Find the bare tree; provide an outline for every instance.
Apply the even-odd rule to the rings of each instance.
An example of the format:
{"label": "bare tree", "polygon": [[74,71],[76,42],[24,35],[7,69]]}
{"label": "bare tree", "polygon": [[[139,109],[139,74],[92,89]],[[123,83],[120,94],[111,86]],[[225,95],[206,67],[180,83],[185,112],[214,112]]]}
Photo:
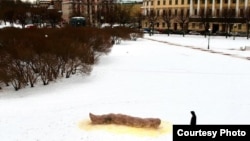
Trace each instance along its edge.
{"label": "bare tree", "polygon": [[201,22],[204,28],[204,34],[206,38],[207,33],[209,32],[210,20],[210,19],[212,15],[212,13],[208,11],[206,11],[203,9],[201,9],[199,13],[200,22]]}
{"label": "bare tree", "polygon": [[55,27],[57,23],[61,21],[61,13],[60,13],[55,9],[50,9],[52,10],[48,10],[47,16],[47,20],[49,21],[53,28],[54,27]]}
{"label": "bare tree", "polygon": [[124,24],[129,22],[131,17],[130,16],[130,12],[132,7],[130,6],[125,6],[120,4],[116,4],[115,6],[115,10],[114,13],[117,20],[116,22],[121,24],[124,25]]}
{"label": "bare tree", "polygon": [[247,31],[246,30],[247,35],[247,39],[249,39],[249,35],[250,21],[250,8],[247,8],[245,11],[244,15],[246,23],[246,29]]}
{"label": "bare tree", "polygon": [[136,11],[133,17],[132,18],[134,22],[134,24],[138,24],[138,28],[141,28],[143,26],[141,24],[144,19],[145,19],[145,15],[142,14],[141,11]]}
{"label": "bare tree", "polygon": [[149,29],[150,31],[149,32],[150,36],[153,35],[154,27],[156,23],[156,22],[158,19],[158,14],[157,16],[156,11],[152,10],[148,12],[150,13],[147,14],[147,17],[146,17],[149,22]]}
{"label": "bare tree", "polygon": [[82,5],[81,0],[72,0],[72,12],[70,16],[72,17],[77,16],[82,16],[81,9],[82,8],[81,5],[81,3]]}
{"label": "bare tree", "polygon": [[223,22],[225,25],[226,38],[227,38],[233,27],[234,22],[235,18],[235,10],[234,10],[230,8],[231,9],[224,9],[222,12]]}
{"label": "bare tree", "polygon": [[4,20],[6,23],[7,21],[10,22],[12,24],[17,21],[22,24],[23,28],[25,26],[27,17],[27,13],[31,8],[31,4],[27,2],[23,2],[19,0],[3,0],[1,1],[0,2],[0,19]]}
{"label": "bare tree", "polygon": [[184,13],[184,11],[180,11],[176,18],[176,20],[180,25],[182,29],[183,36],[183,38],[185,34],[185,30],[187,30],[188,25],[189,21],[189,17],[188,13]]}
{"label": "bare tree", "polygon": [[27,23],[26,22],[26,21],[28,17],[28,13],[31,8],[31,4],[27,3],[24,3],[20,1],[16,1],[15,6],[15,11],[14,15],[15,15],[14,17],[16,21],[17,19],[22,26],[24,28]]}
{"label": "bare tree", "polygon": [[167,25],[168,33],[168,37],[170,33],[170,31],[169,31],[171,26],[171,22],[174,18],[174,16],[172,16],[170,12],[165,10],[162,15],[163,22],[164,21]]}
{"label": "bare tree", "polygon": [[14,18],[15,16],[15,12],[14,10],[15,4],[14,0],[8,0],[10,1],[6,0],[2,0],[1,2],[0,0],[0,19],[4,20],[5,24],[7,22],[11,22],[9,23],[13,24],[15,20]]}

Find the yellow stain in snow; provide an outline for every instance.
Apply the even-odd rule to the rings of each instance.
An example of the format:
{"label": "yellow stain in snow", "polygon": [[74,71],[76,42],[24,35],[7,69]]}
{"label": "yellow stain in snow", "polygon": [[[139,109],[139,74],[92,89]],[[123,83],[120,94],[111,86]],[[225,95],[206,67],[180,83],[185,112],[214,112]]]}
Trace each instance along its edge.
{"label": "yellow stain in snow", "polygon": [[92,124],[91,121],[87,120],[84,120],[79,123],[79,128],[84,130],[87,131],[98,131],[96,130],[106,131],[117,134],[123,134],[139,136],[156,137],[163,135],[172,133],[172,125],[170,122],[162,121],[158,129],[150,128],[139,128],[127,126],[112,124],[108,124],[100,125]]}

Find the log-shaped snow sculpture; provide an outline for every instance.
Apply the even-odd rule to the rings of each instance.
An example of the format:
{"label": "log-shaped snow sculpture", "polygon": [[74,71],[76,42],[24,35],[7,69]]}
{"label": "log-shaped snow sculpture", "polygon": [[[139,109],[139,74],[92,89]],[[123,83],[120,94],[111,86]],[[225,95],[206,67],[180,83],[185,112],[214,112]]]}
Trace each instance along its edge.
{"label": "log-shaped snow sculpture", "polygon": [[124,125],[133,127],[144,128],[158,128],[161,123],[161,120],[158,118],[143,118],[135,117],[127,115],[121,114],[113,114],[113,113],[101,115],[95,115],[91,113],[89,113],[89,116],[91,120],[92,124],[111,124]]}

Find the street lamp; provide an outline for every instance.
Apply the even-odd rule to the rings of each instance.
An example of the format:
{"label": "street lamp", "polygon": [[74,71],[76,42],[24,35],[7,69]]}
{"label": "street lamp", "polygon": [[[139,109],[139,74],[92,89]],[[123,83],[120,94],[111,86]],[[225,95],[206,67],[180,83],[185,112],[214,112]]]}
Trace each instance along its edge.
{"label": "street lamp", "polygon": [[208,48],[207,48],[209,51],[210,47],[210,39],[211,29],[209,27],[208,31],[209,31],[208,44]]}

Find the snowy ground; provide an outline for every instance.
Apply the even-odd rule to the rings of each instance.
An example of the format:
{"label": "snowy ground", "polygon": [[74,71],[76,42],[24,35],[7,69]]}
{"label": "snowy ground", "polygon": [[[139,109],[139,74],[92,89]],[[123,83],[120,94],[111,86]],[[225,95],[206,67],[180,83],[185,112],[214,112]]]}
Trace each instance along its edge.
{"label": "snowy ground", "polygon": [[[243,58],[250,57],[250,41],[245,38],[247,37],[230,37],[226,39],[224,36],[213,36],[207,37],[202,36],[186,35],[184,36],[189,38],[184,38],[183,39],[181,35],[170,35],[170,36],[159,34],[155,34],[155,35],[150,37],[150,39],[158,40],[159,41],[170,43],[180,46],[193,48],[198,49],[203,49],[207,50],[208,48],[208,43],[210,51],[214,51],[220,53],[228,54],[236,57]],[[245,46],[247,51],[242,51],[241,48],[242,50]]]}
{"label": "snowy ground", "polygon": [[5,25],[4,21],[1,21],[0,19],[0,29],[8,27],[22,28],[23,27],[19,24],[15,24],[15,22],[12,26],[8,21]]}
{"label": "snowy ground", "polygon": [[[120,113],[143,117],[157,117],[162,119],[162,121],[174,124],[189,124],[191,116],[190,111],[193,110],[197,113],[197,124],[250,124],[250,108],[249,95],[250,91],[249,87],[250,81],[250,62],[249,60],[227,55],[194,49],[187,47],[172,45],[165,43],[153,41],[148,39],[156,39],[186,46],[193,46],[206,49],[208,39],[203,37],[195,36],[186,36],[185,38],[178,36],[155,35],[150,37],[146,35],[144,39],[140,39],[137,41],[127,41],[113,47],[112,51],[108,56],[103,56],[98,64],[94,66],[93,71],[90,76],[75,76],[69,79],[62,79],[47,86],[39,86],[23,89],[17,92],[10,88],[5,88],[0,91],[0,137],[1,141],[115,141],[119,140],[126,141],[172,141],[172,132],[155,136],[138,136],[127,134],[122,134],[107,131],[102,128],[94,130],[86,130],[79,127],[80,123],[89,119],[88,115],[90,111],[95,114]],[[241,38],[231,39],[233,38],[226,39],[223,37],[211,37],[211,49],[223,52],[229,51],[240,56],[247,57],[250,51],[238,51],[239,47],[243,45],[249,44],[249,40]]]}

